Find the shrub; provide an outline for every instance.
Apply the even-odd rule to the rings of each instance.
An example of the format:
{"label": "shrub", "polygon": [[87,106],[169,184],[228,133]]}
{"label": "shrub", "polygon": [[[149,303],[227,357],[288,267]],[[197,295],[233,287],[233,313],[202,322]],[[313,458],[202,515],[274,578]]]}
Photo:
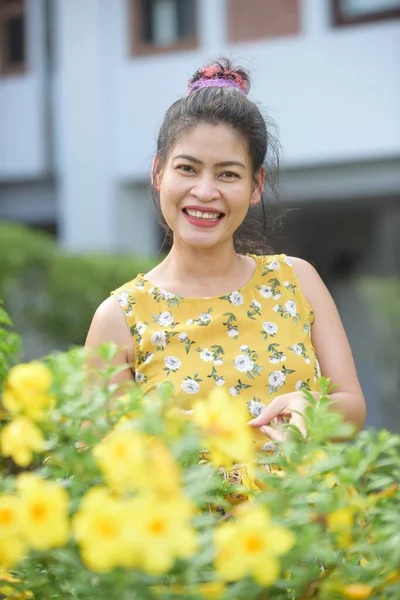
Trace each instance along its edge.
{"label": "shrub", "polygon": [[[329,440],[350,434],[337,413],[328,410],[327,381],[321,380],[322,398],[317,405],[310,394],[306,416],[307,438],[295,428],[287,427],[287,440],[277,445],[267,443],[262,452],[256,452],[245,407],[218,389],[208,398],[200,398],[190,416],[177,409],[166,386],[145,399],[134,384],[124,389],[124,395],[115,398],[115,387],[108,384],[116,368],[106,367],[98,381],[89,386],[84,374],[85,351],[78,348],[46,360],[12,367],[3,390],[3,424],[0,434],[0,551],[0,591],[10,598],[60,599],[191,599],[212,598],[224,600],[302,599],[337,600],[345,598],[392,600],[398,598],[400,552],[399,515],[400,437],[385,431],[366,430],[350,442],[333,443]],[[107,364],[118,349],[108,345],[99,350]],[[11,457],[21,472],[7,470],[6,458]]]}
{"label": "shrub", "polygon": [[124,256],[69,254],[59,248],[52,237],[44,233],[30,230],[20,225],[0,224],[0,297],[4,298],[6,307],[10,313],[17,328],[22,333],[33,330],[38,337],[44,336],[50,339],[49,347],[66,348],[73,344],[82,344],[95,310],[111,291],[133,278],[140,272],[146,272],[156,264],[154,260]]}

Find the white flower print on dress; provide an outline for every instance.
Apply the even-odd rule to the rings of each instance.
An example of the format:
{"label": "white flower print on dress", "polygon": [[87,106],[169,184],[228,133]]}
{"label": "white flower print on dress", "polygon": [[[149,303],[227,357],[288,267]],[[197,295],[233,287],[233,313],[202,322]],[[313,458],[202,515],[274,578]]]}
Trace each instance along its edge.
{"label": "white flower print on dress", "polygon": [[278,300],[281,296],[281,293],[277,293],[275,294],[274,294],[273,298],[274,300]]}
{"label": "white flower print on dress", "polygon": [[167,344],[167,340],[165,332],[163,332],[159,331],[152,334],[151,338],[151,342],[153,346],[160,347],[165,347]]}
{"label": "white flower print on dress", "polygon": [[285,310],[291,317],[295,317],[296,315],[296,303],[294,300],[290,300],[285,303]]}
{"label": "white flower print on dress", "polygon": [[292,318],[296,325],[300,320],[300,314],[297,313],[297,306],[295,300],[287,300],[284,306],[278,304],[274,306],[273,310],[280,313],[281,317],[285,319]]}
{"label": "white flower print on dress", "polygon": [[209,313],[203,313],[199,315],[198,319],[200,322],[201,323],[208,325],[210,322],[212,317],[211,316]]}
{"label": "white flower print on dress", "polygon": [[239,354],[241,355],[236,356],[234,360],[234,365],[237,370],[244,373],[247,373],[253,369],[254,365],[254,361],[250,359],[249,355],[243,354]]}
{"label": "white flower print on dress", "polygon": [[175,295],[174,294],[164,290],[161,289],[159,290],[161,295],[164,299],[171,299],[175,297]]}
{"label": "white flower print on dress", "polygon": [[285,257],[284,261],[288,266],[292,267],[293,265],[291,261],[288,257]]}
{"label": "white flower print on dress", "polygon": [[142,337],[145,332],[147,328],[147,325],[144,323],[140,321],[137,324],[137,330],[139,335]]}
{"label": "white flower print on dress", "polygon": [[201,349],[199,346],[196,350],[200,355],[201,359],[206,362],[211,362],[215,361],[216,364],[223,364],[223,359],[220,357],[224,355],[224,351],[221,345],[212,345],[211,350],[208,348]]}
{"label": "white flower print on dress", "polygon": [[273,294],[272,288],[269,286],[263,285],[259,290],[262,297],[265,298],[271,298]]}
{"label": "white flower print on dress", "polygon": [[123,308],[128,306],[129,294],[130,293],[125,292],[121,293],[115,294],[120,304]]}
{"label": "white flower print on dress", "polygon": [[236,339],[238,337],[239,333],[238,329],[237,327],[233,327],[228,330],[228,334],[230,338]]}
{"label": "white flower print on dress", "polygon": [[149,295],[153,294],[153,293],[155,289],[155,288],[156,287],[152,286],[148,289],[148,294],[151,294]]}
{"label": "white flower print on dress", "polygon": [[221,386],[225,385],[225,381],[223,377],[218,377],[215,381],[215,382],[217,386]]}
{"label": "white flower print on dress", "polygon": [[145,379],[145,377],[143,373],[139,371],[136,371],[135,374],[135,379],[136,383],[143,383]]}
{"label": "white flower print on dress", "polygon": [[188,334],[186,333],[180,333],[178,336],[179,341],[181,342],[185,341],[188,337]]}
{"label": "white flower print on dress", "polygon": [[251,303],[251,307],[254,308],[261,309],[262,307],[261,303],[255,300],[254,299]]}
{"label": "white flower print on dress", "polygon": [[194,320],[192,319],[188,319],[186,323],[188,325],[192,325],[194,322]]}
{"label": "white flower print on dress", "polygon": [[183,391],[189,394],[196,394],[198,393],[200,389],[200,385],[199,384],[196,380],[190,378],[186,378],[182,383],[181,387]]}
{"label": "white flower print on dress", "polygon": [[239,306],[243,304],[244,303],[244,299],[243,295],[236,291],[235,291],[231,293],[229,297],[229,301],[235,306]]}
{"label": "white flower print on dress", "polygon": [[132,316],[132,307],[136,304],[136,300],[134,296],[133,296],[128,292],[120,292],[116,294],[115,294],[122,309],[124,309],[126,316]]}
{"label": "white flower print on dress", "polygon": [[293,345],[294,346],[289,346],[288,349],[292,351],[298,356],[302,356],[304,359],[306,364],[310,364],[310,359],[307,352],[306,346],[302,343],[298,343]]}
{"label": "white flower print on dress", "polygon": [[144,362],[145,365],[149,364],[153,358],[154,354],[152,353],[147,353],[146,358]]}
{"label": "white flower print on dress", "polygon": [[223,360],[221,359],[217,359],[215,360],[214,361],[214,365],[219,366],[223,364]]}
{"label": "white flower print on dress", "polygon": [[275,323],[271,322],[264,322],[263,325],[263,331],[266,335],[265,337],[269,336],[274,337],[276,334],[278,330],[278,326]]}
{"label": "white flower print on dress", "polygon": [[274,271],[280,269],[280,265],[278,260],[277,259],[273,259],[273,260],[269,262],[264,265],[264,269],[263,276],[267,275],[269,272]]}
{"label": "white flower print on dress", "polygon": [[200,356],[200,357],[203,361],[208,362],[209,362],[213,361],[214,357],[214,353],[207,348],[205,348],[201,351]]}
{"label": "white flower print on dress", "polygon": [[254,417],[258,417],[263,411],[265,407],[265,406],[261,401],[255,400],[251,400],[249,401],[248,402],[248,406],[250,414]]}
{"label": "white flower print on dress", "polygon": [[293,373],[295,373],[295,370],[286,368],[283,365],[280,371],[275,371],[271,372],[268,378],[268,394],[276,393],[281,387],[285,385],[286,379],[286,375]]}
{"label": "white flower print on dress", "polygon": [[280,371],[273,371],[269,376],[268,381],[271,387],[277,388],[283,386],[286,380],[286,377],[284,373]]}
{"label": "white flower print on dress", "polygon": [[164,311],[166,312],[161,313],[158,318],[158,324],[162,326],[170,326],[174,323],[174,319],[172,313],[168,311]]}
{"label": "white flower print on dress", "polygon": [[239,379],[238,380],[236,386],[233,386],[229,389],[229,393],[233,396],[241,395],[240,394],[242,389],[248,389],[252,387],[250,384],[241,383],[243,382]]}
{"label": "white flower print on dress", "polygon": [[240,348],[241,351],[244,351],[249,349],[249,346],[247,345],[241,345]]}
{"label": "white flower print on dress", "polygon": [[181,366],[181,361],[177,358],[172,356],[168,356],[164,358],[164,363],[167,369],[172,371],[174,372],[178,371]]}

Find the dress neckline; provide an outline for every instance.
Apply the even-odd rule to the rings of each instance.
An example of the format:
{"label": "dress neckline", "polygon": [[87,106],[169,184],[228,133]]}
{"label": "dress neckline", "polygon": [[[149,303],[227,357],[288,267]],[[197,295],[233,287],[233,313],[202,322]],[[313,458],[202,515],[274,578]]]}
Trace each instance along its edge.
{"label": "dress neckline", "polygon": [[178,298],[181,301],[197,301],[206,300],[211,301],[220,299],[233,294],[244,294],[248,289],[253,287],[258,279],[262,261],[264,261],[269,258],[273,259],[276,255],[263,256],[251,254],[244,255],[251,258],[255,261],[255,268],[249,281],[240,288],[228,291],[226,293],[212,296],[183,296],[179,294],[175,294],[157,286],[146,278],[145,274],[138,274],[137,278],[141,284],[142,282],[150,294],[156,292],[166,299]]}

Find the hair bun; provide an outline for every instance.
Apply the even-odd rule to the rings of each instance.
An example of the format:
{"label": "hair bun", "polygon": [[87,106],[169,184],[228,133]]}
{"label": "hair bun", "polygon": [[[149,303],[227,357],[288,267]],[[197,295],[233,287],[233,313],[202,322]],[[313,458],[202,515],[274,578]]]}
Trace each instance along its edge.
{"label": "hair bun", "polygon": [[250,81],[247,73],[242,67],[234,68],[229,60],[225,58],[217,61],[214,61],[206,66],[199,68],[189,81],[188,88],[188,95],[200,89],[207,87],[229,87],[235,89],[244,95],[248,94],[250,87]]}

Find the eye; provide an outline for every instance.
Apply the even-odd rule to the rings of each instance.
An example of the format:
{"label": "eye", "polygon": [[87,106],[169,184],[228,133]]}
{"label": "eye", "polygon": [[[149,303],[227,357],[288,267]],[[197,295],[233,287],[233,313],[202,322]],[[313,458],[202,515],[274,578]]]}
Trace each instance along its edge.
{"label": "eye", "polygon": [[183,173],[188,174],[194,173],[196,172],[192,166],[187,164],[180,164],[182,165],[177,165],[175,168]]}
{"label": "eye", "polygon": [[230,180],[238,179],[239,177],[240,176],[236,173],[230,171],[226,171],[220,174],[222,175],[219,175],[225,179]]}

